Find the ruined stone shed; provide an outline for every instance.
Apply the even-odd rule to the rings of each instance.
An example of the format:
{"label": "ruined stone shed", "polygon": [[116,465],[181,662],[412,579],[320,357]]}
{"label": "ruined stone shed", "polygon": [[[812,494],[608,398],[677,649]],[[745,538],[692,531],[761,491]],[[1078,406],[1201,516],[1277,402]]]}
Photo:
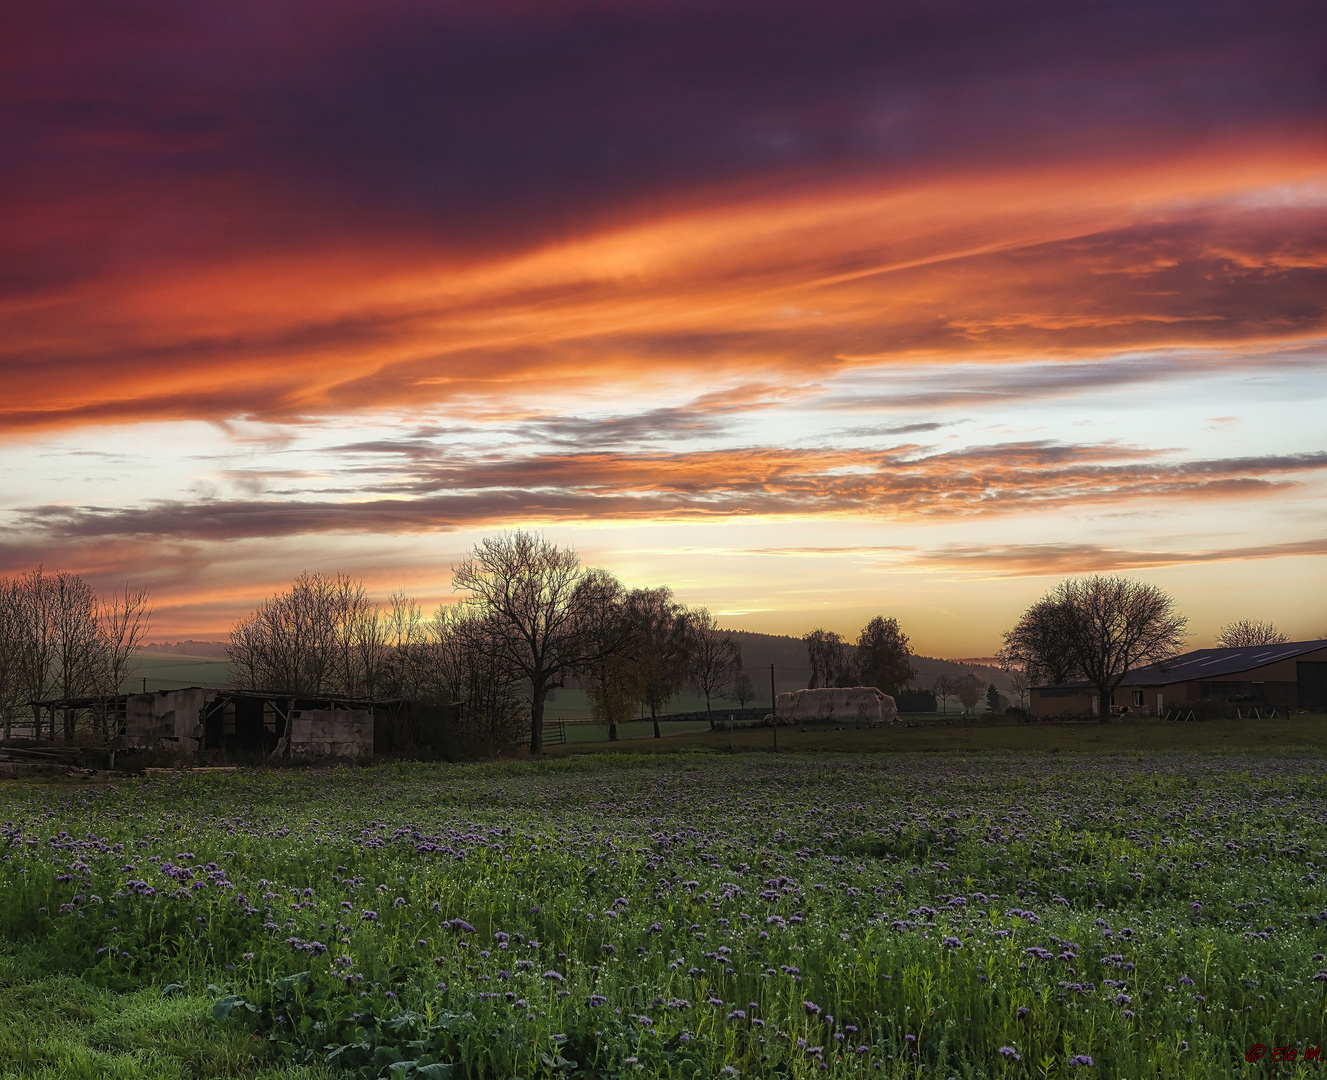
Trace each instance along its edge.
{"label": "ruined stone shed", "polygon": [[58,700],[34,703],[36,716],[50,715],[49,725],[36,724],[34,735],[55,738],[57,712],[85,711],[96,716],[109,748],[116,750],[173,750],[187,760],[204,760],[238,753],[285,757],[360,757],[392,749],[392,736],[409,704],[401,701],[371,701],[334,695],[295,695],[270,691],[190,687],[100,698]]}

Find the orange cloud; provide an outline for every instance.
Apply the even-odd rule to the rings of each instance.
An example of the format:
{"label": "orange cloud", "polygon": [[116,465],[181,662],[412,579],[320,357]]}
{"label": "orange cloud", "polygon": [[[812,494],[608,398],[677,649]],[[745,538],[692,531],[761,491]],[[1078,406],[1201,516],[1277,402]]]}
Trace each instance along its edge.
{"label": "orange cloud", "polygon": [[[941,179],[900,189],[837,185],[666,217],[496,260],[456,262],[413,248],[325,248],[255,260],[205,260],[23,296],[0,305],[7,393],[0,408],[2,431],[106,421],[250,416],[287,419],[381,409],[428,413],[440,407],[522,407],[557,392],[642,394],[705,374],[710,380],[763,378],[794,387],[855,368],[909,362],[1099,356],[1122,350],[1196,345],[1234,348],[1308,340],[1323,333],[1327,272],[1327,207],[1313,185],[1327,184],[1327,155],[1298,145],[1246,165],[1211,156],[1161,166],[1032,170],[980,179]],[[1247,205],[1259,191],[1288,187],[1302,196],[1278,207]]]}
{"label": "orange cloud", "polygon": [[1265,494],[1288,488],[1327,466],[1327,453],[1171,462],[1157,454],[1114,447],[1018,443],[931,454],[909,446],[888,451],[758,448],[684,452],[592,452],[423,460],[412,445],[399,466],[381,466],[378,483],[343,499],[160,500],[124,509],[54,505],[26,510],[21,527],[59,543],[103,537],[137,537],[209,542],[326,533],[412,533],[485,526],[507,521],[542,522],[594,520],[659,521],[752,516],[897,519],[1009,513],[1047,507],[1110,505],[1141,499],[1194,500]]}

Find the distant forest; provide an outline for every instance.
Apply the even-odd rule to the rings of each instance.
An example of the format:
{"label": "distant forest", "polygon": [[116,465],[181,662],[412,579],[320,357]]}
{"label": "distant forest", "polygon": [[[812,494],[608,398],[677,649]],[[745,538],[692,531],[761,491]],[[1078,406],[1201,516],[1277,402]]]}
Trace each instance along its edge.
{"label": "distant forest", "polygon": [[[750,672],[766,670],[772,662],[779,670],[781,679],[801,674],[809,676],[810,668],[806,645],[801,638],[738,630],[728,630],[741,648],[744,668]],[[1008,694],[1010,690],[1006,674],[993,666],[914,655],[910,661],[918,674],[916,682],[919,687],[928,687],[938,674],[958,675],[963,672],[975,672],[984,682],[994,683],[1001,692]],[[154,654],[172,654],[202,658],[227,660],[226,641],[185,640],[172,643],[154,643],[143,646],[141,651]]]}

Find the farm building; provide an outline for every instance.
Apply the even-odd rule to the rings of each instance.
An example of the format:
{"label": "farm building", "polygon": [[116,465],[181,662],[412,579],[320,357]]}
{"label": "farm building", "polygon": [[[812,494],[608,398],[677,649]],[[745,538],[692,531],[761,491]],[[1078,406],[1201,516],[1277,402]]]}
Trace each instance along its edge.
{"label": "farm building", "polygon": [[171,750],[192,761],[218,759],[235,752],[284,757],[358,757],[392,749],[393,738],[409,705],[399,701],[368,701],[332,695],[294,695],[261,691],[192,687],[102,698],[62,699],[32,703],[35,720],[24,723],[35,739],[56,739],[57,727],[71,740],[78,715],[90,716],[92,732],[100,732],[111,751],[142,749]]}
{"label": "farm building", "polygon": [[[1145,715],[1164,715],[1201,699],[1246,703],[1250,708],[1286,710],[1295,709],[1327,710],[1327,639],[1272,645],[1194,650],[1162,663],[1131,670],[1114,694],[1112,706]],[[1032,687],[1030,704],[1033,716],[1065,716],[1099,713],[1095,690],[1083,681],[1056,686]]]}

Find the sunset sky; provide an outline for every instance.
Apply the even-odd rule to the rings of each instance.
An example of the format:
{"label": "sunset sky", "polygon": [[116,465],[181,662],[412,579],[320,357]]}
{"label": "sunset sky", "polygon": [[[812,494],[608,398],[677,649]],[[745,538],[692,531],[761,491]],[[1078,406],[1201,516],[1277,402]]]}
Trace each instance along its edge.
{"label": "sunset sky", "polygon": [[156,640],[223,637],[234,619],[304,569],[347,570],[381,596],[401,585],[430,606],[452,597],[449,568],[482,536],[514,525],[540,530],[635,585],[667,584],[735,628],[801,634],[817,623],[853,635],[872,614],[896,615],[925,655],[988,656],[1019,612],[1066,574],[1107,571],[1153,580],[1175,594],[1200,648],[1231,618],[1272,619],[1294,639],[1327,635],[1327,6],[1317,2],[670,2],[142,2],[44,3],[7,6],[0,24],[0,574],[44,564],[153,590]]}

